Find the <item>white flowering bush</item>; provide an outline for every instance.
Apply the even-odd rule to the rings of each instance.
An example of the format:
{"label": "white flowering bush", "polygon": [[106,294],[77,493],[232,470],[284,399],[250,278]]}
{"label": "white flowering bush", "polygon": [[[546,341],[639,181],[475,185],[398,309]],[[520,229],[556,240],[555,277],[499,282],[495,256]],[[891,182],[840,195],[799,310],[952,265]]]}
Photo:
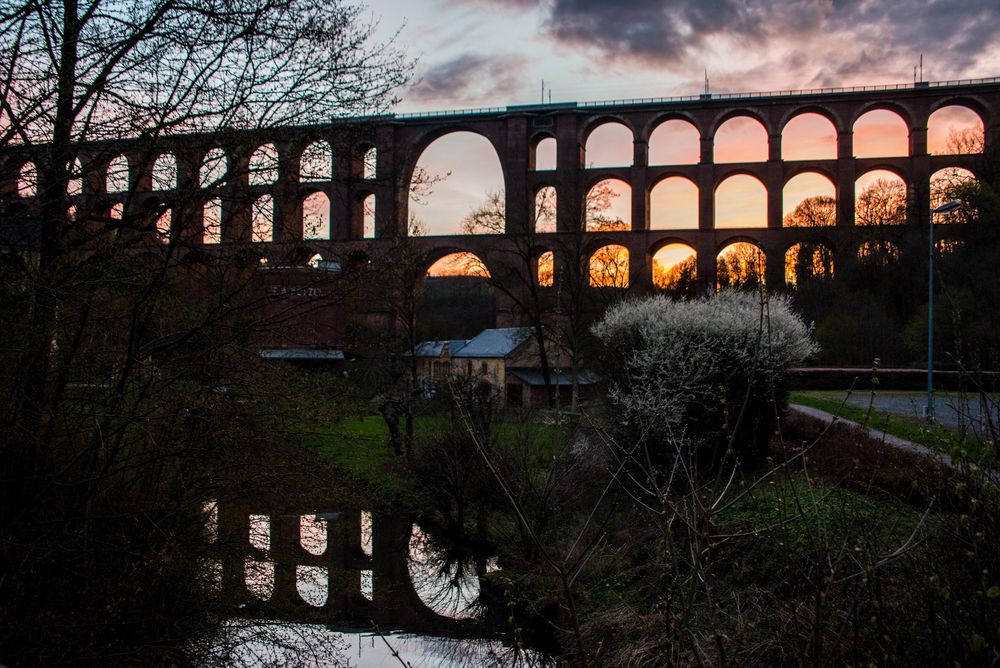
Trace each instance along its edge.
{"label": "white flowering bush", "polygon": [[610,309],[592,329],[603,345],[612,401],[620,408],[624,424],[648,438],[682,440],[694,447],[725,451],[732,438],[735,454],[745,461],[762,455],[774,429],[774,398],[784,402],[781,380],[787,368],[799,364],[816,351],[808,328],[791,310],[785,297],[773,295],[762,301],[760,293],[730,290],[695,300],[675,301],[661,295],[622,303]]}

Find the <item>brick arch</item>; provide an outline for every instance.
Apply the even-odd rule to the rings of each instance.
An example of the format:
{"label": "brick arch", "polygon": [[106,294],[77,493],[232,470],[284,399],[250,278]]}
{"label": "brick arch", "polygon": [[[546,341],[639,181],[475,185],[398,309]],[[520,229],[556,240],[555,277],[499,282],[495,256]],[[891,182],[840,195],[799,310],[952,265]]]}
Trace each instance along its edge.
{"label": "brick arch", "polygon": [[484,265],[491,276],[496,276],[494,264],[488,254],[474,244],[459,244],[451,240],[439,246],[433,246],[423,249],[418,258],[418,266],[421,268],[417,275],[421,279],[425,276],[430,267],[442,259],[455,254],[466,253],[476,256],[480,262]]}
{"label": "brick arch", "polygon": [[909,188],[910,182],[910,175],[908,171],[890,162],[880,162],[872,164],[862,171],[858,170],[854,176],[854,184],[865,175],[875,171],[888,171],[898,176]]}
{"label": "brick arch", "polygon": [[629,252],[631,257],[631,251],[626,240],[611,236],[604,232],[590,233],[594,238],[585,240],[581,247],[581,251],[580,255],[581,261],[585,264],[589,263],[590,259],[594,253],[606,246],[612,245],[626,248]]}
{"label": "brick arch", "polygon": [[888,100],[879,100],[862,103],[854,108],[849,119],[849,131],[853,133],[855,125],[860,118],[871,111],[886,110],[895,113],[901,118],[905,125],[908,135],[912,133],[916,119],[914,111],[906,105]]}
{"label": "brick arch", "polygon": [[[935,164],[929,171],[930,177],[943,170],[950,169],[959,169],[967,171],[973,174],[977,181],[982,180],[983,177],[981,173],[984,168],[980,161],[973,160],[961,161],[955,161],[949,160],[939,164]],[[947,156],[950,157],[963,157],[961,155],[957,156]]]}
{"label": "brick arch", "polygon": [[634,142],[637,138],[637,133],[632,121],[623,114],[612,114],[602,114],[591,117],[581,124],[579,130],[579,136],[580,146],[585,147],[590,135],[596,130],[602,126],[611,123],[616,123],[625,127],[629,130]]}
{"label": "brick arch", "polygon": [[536,197],[539,191],[547,187],[552,187],[559,191],[561,184],[557,178],[547,177],[549,178],[537,178],[530,181],[527,186],[528,193],[529,197]]}
{"label": "brick arch", "polygon": [[632,186],[631,181],[614,171],[621,168],[595,168],[594,172],[588,172],[586,181],[584,181],[582,190],[585,198],[588,192],[599,183],[606,180],[613,180],[625,183],[631,190]]}
{"label": "brick arch", "polygon": [[403,140],[410,143],[411,147],[400,164],[401,187],[408,189],[417,165],[425,152],[434,142],[449,135],[459,133],[471,133],[486,139],[492,146],[501,169],[505,187],[511,182],[511,178],[506,151],[499,132],[492,132],[475,124],[467,123],[455,123],[432,128],[422,132],[414,137],[408,137]]}
{"label": "brick arch", "polygon": [[126,166],[125,180],[131,185],[131,176],[134,169],[134,164],[132,159],[126,152],[106,152],[96,156],[94,160],[91,164],[92,176],[100,181],[94,181],[94,183],[100,182],[100,189],[97,191],[102,194],[117,194],[123,191],[109,191],[107,188],[110,168],[112,163],[120,158],[124,159]]}
{"label": "brick arch", "polygon": [[[401,173],[405,177],[404,182],[409,185],[413,173],[420,158],[433,143],[449,135],[459,133],[469,133],[477,135],[487,140],[492,146],[501,166],[504,170],[505,180],[507,176],[505,165],[506,148],[501,140],[500,133],[488,129],[474,123],[455,123],[430,128],[424,130],[415,136],[405,138],[411,147],[406,156]],[[378,148],[373,143],[371,147]],[[356,143],[355,147],[361,145]]]}
{"label": "brick arch", "polygon": [[740,167],[729,170],[718,170],[723,172],[717,175],[712,185],[712,191],[713,195],[717,192],[719,187],[726,181],[733,177],[743,175],[748,176],[758,181],[767,192],[767,184],[766,177],[762,177],[762,174],[756,172],[750,169]]}
{"label": "brick arch", "polygon": [[850,131],[850,128],[845,127],[844,120],[835,110],[821,105],[807,104],[800,106],[794,107],[788,110],[779,118],[776,130],[778,135],[782,135],[788,123],[795,118],[804,114],[816,114],[825,118],[833,125],[835,131],[839,134]]}
{"label": "brick arch", "polygon": [[534,130],[529,138],[528,145],[530,150],[534,151],[541,142],[546,139],[554,139],[558,141],[557,137],[554,131],[548,130]]}
{"label": "brick arch", "polygon": [[350,169],[350,177],[357,179],[367,179],[365,161],[369,152],[375,151],[375,165],[374,163],[375,174],[372,178],[377,177],[378,168],[378,164],[380,160],[380,152],[377,145],[373,140],[367,139],[363,139],[356,142],[351,146],[349,151]]}
{"label": "brick arch", "polygon": [[833,184],[835,189],[837,185],[837,174],[824,166],[817,164],[811,164],[807,160],[805,164],[797,164],[783,175],[782,188],[787,185],[790,180],[800,175],[810,173],[816,173],[826,178]]}
{"label": "brick arch", "polygon": [[647,247],[647,255],[650,259],[660,250],[665,247],[672,244],[678,244],[686,246],[690,248],[697,254],[698,250],[693,241],[680,236],[668,235],[657,240]]}
{"label": "brick arch", "polygon": [[[192,178],[200,193],[217,193],[231,185],[235,170],[235,160],[231,152],[221,145],[214,145],[199,151],[197,155],[197,160],[192,165]],[[214,181],[210,180],[206,186],[204,180],[208,157],[216,151],[222,154],[222,162],[219,168],[220,178]]]}
{"label": "brick arch", "polygon": [[923,121],[923,126],[926,127],[930,117],[937,111],[943,108],[951,106],[959,106],[967,108],[978,115],[985,131],[992,123],[994,115],[990,106],[985,102],[976,96],[964,95],[957,95],[932,101],[927,110],[927,114]]}
{"label": "brick arch", "polygon": [[648,182],[647,187],[649,194],[657,186],[669,178],[682,178],[692,183],[695,187],[700,189],[698,182],[695,178],[692,178],[690,172],[686,172],[681,170],[670,169],[657,175],[655,179]]}
{"label": "brick arch", "polygon": [[701,125],[701,120],[692,114],[680,111],[670,111],[655,115],[648,120],[640,129],[641,134],[636,138],[648,143],[652,135],[659,126],[668,121],[677,120],[683,121],[689,123],[695,130],[698,134],[700,138],[705,136],[704,128]]}
{"label": "brick arch", "polygon": [[709,127],[709,132],[702,134],[702,138],[711,138],[713,143],[720,127],[730,120],[740,117],[748,117],[758,122],[762,127],[769,138],[773,134],[770,121],[764,114],[751,108],[741,107],[723,111],[716,115],[712,120]]}
{"label": "brick arch", "polygon": [[151,180],[150,189],[161,191],[177,191],[181,186],[182,163],[177,151],[174,149],[169,149],[159,153],[149,161],[149,170],[151,179],[155,179],[156,167],[163,159],[172,159],[174,175],[174,183],[167,188],[158,187],[155,181]]}
{"label": "brick arch", "polygon": [[323,251],[320,247],[313,245],[308,242],[298,242],[284,249],[285,251],[280,260],[281,266],[305,266],[313,256],[318,255],[325,260],[329,259],[324,255]]}
{"label": "brick arch", "polygon": [[764,242],[760,240],[745,234],[737,234],[728,236],[721,240],[716,242],[715,249],[715,258],[726,248],[736,243],[748,243],[753,245],[766,254],[765,246]]}
{"label": "brick arch", "polygon": [[[288,170],[289,174],[294,176],[300,182],[302,178],[302,161],[306,150],[315,144],[324,143],[329,147],[331,156],[336,161],[336,153],[335,144],[330,137],[319,135],[305,135],[305,138],[298,138],[288,143],[287,150],[288,166],[293,167]],[[331,175],[333,179],[337,178],[336,170],[331,166]]]}
{"label": "brick arch", "polygon": [[558,168],[558,153],[559,141],[556,135],[553,131],[545,130],[539,130],[532,133],[528,141],[527,149],[528,157],[528,171],[531,172],[539,171],[538,162],[538,153],[540,145],[545,141],[550,140],[555,144],[555,163],[553,167],[548,167],[542,170],[543,172],[554,171]]}
{"label": "brick arch", "polygon": [[4,164],[5,174],[5,180],[9,179],[9,183],[5,184],[5,189],[13,193],[18,199],[22,199],[20,191],[21,172],[29,164],[33,166],[35,171],[35,181],[36,197],[40,186],[40,177],[38,165],[38,161],[34,155],[16,155],[8,159]]}
{"label": "brick arch", "polygon": [[783,254],[798,244],[819,244],[824,246],[835,254],[838,252],[838,244],[834,242],[831,236],[827,234],[814,234],[807,237],[784,238],[779,240],[775,246],[775,250],[779,250]]}
{"label": "brick arch", "polygon": [[[288,143],[272,138],[268,138],[259,142],[255,142],[238,161],[233,161],[231,155],[227,152],[230,157],[229,165],[238,173],[247,177],[247,187],[252,188],[272,187],[283,180],[289,171],[285,168],[288,164]],[[264,184],[248,185],[251,175],[250,161],[255,154],[267,145],[271,145],[274,149],[276,154],[274,168],[276,172],[275,179]]]}
{"label": "brick arch", "polygon": [[[317,193],[321,193],[329,197],[330,195],[328,186],[321,182],[310,182],[296,188],[294,192],[294,199],[300,203],[308,197]],[[366,195],[360,199],[364,200],[369,195],[374,194],[370,189],[358,190]]]}
{"label": "brick arch", "polygon": [[554,245],[542,243],[535,243],[529,250],[529,256],[536,261],[542,255],[549,252],[555,254],[556,250]]}

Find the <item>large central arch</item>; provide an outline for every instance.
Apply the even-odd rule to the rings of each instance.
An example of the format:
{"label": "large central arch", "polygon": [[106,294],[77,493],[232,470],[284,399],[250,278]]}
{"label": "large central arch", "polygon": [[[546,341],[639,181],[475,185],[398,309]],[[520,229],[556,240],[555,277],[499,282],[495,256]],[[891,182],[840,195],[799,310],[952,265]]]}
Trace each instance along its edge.
{"label": "large central arch", "polygon": [[466,130],[454,130],[435,137],[420,153],[409,179],[408,209],[410,218],[409,230],[417,236],[437,236],[468,233],[472,222],[469,215],[478,210],[486,213],[479,233],[501,233],[505,227],[505,177],[497,149],[489,139],[481,134]]}

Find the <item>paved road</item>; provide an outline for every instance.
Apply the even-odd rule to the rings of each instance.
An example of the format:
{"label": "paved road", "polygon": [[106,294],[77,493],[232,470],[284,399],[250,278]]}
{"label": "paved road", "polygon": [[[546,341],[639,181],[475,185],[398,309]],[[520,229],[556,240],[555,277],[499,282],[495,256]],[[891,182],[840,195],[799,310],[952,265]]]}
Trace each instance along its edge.
{"label": "paved road", "polygon": [[[944,426],[953,429],[965,427],[972,429],[976,433],[983,433],[986,415],[992,415],[994,426],[1000,424],[1000,398],[991,398],[989,407],[985,409],[978,397],[971,395],[963,397],[954,393],[937,393],[935,397],[935,409],[936,419]],[[912,417],[923,418],[926,401],[926,394],[917,392],[879,392],[874,398],[874,407],[877,411]],[[848,403],[856,407],[867,408],[872,399],[869,394],[859,393],[848,398]]]}
{"label": "paved road", "polygon": [[[806,406],[791,404],[789,408],[799,413],[828,422],[835,420],[840,423],[845,423],[867,432],[869,436],[890,446],[898,449],[932,458],[951,468],[958,468],[947,454],[926,447],[881,431],[865,427],[855,422],[834,416],[827,412]],[[980,469],[988,481],[1000,486],[1000,471],[987,468]]]}

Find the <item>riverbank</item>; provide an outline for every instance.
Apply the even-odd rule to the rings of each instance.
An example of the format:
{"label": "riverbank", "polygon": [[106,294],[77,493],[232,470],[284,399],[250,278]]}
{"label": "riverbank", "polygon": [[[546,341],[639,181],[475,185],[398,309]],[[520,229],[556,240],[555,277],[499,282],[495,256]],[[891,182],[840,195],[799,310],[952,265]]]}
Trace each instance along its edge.
{"label": "riverbank", "polygon": [[[496,438],[488,453],[496,471],[491,471],[459,425],[431,421],[418,425],[422,437],[411,462],[401,464],[384,442],[376,463],[365,450],[352,465],[358,479],[378,482],[385,474],[410,487],[420,512],[440,519],[454,534],[496,545],[500,570],[485,577],[494,600],[508,604],[513,633],[543,626],[558,637],[564,661],[581,665],[650,665],[728,662],[755,663],[886,661],[893,663],[929,657],[978,663],[997,647],[996,631],[980,621],[995,613],[1000,592],[996,545],[998,515],[993,495],[977,480],[919,455],[899,451],[844,427],[793,415],[773,439],[767,464],[752,470],[698,476],[699,485],[678,496],[656,493],[668,472],[647,469],[646,450],[603,428],[590,428],[540,454],[525,433],[548,434],[541,442],[553,443],[552,433],[529,424],[504,427],[516,438]],[[321,451],[350,459],[330,432]],[[362,427],[349,424],[340,427],[342,437]],[[363,427],[377,441],[377,430],[368,423]]]}

